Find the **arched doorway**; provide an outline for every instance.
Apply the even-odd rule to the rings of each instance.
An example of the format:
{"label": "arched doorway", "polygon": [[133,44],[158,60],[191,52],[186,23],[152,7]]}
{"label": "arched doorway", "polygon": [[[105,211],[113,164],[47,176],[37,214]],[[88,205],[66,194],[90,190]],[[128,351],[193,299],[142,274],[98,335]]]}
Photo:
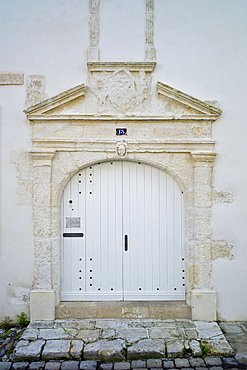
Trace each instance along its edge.
{"label": "arched doorway", "polygon": [[65,188],[62,200],[62,246],[61,301],[138,300],[185,300],[184,213],[183,194],[179,186],[173,178],[164,171],[152,166],[138,162],[118,161],[98,163],[82,170],[73,176]]}

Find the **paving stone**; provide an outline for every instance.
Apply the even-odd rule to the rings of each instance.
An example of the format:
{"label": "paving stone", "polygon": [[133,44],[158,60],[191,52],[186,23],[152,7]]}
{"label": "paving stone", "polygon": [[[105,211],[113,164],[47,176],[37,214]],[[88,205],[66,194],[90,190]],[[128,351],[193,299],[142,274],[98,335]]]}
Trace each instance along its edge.
{"label": "paving stone", "polygon": [[102,370],[112,370],[113,368],[113,363],[103,363],[105,364],[100,364],[100,365],[99,369]]}
{"label": "paving stone", "polygon": [[132,360],[131,363],[131,367],[132,369],[136,368],[140,369],[138,368],[146,368],[147,364],[146,360]]}
{"label": "paving stone", "polygon": [[232,348],[228,342],[225,338],[222,340],[213,340],[212,338],[209,340],[205,341],[206,346],[210,349],[210,353],[211,355],[220,356],[229,356],[234,355],[234,352]]}
{"label": "paving stone", "polygon": [[86,342],[92,342],[98,340],[100,335],[100,330],[98,329],[81,329],[78,333],[76,337],[76,339],[81,339],[85,341]]}
{"label": "paving stone", "polygon": [[39,333],[38,329],[26,329],[23,334],[22,333],[21,339],[26,340],[34,340],[38,338],[38,335]]}
{"label": "paving stone", "polygon": [[150,368],[161,368],[162,366],[162,360],[160,359],[148,359],[147,362],[147,367]]}
{"label": "paving stone", "polygon": [[68,333],[65,332],[63,328],[49,329],[50,328],[46,329],[40,329],[39,338],[46,339],[69,339],[69,337]]}
{"label": "paving stone", "polygon": [[[247,370],[247,356],[243,356],[240,354],[239,356],[238,353],[235,357],[240,364],[246,367]],[[246,349],[247,351],[247,346]]]}
{"label": "paving stone", "polygon": [[173,328],[153,328],[149,329],[149,335],[151,338],[158,339],[174,338],[178,338],[179,334],[177,329]]}
{"label": "paving stone", "polygon": [[79,361],[65,361],[61,363],[61,370],[78,370],[79,366]]}
{"label": "paving stone", "polygon": [[71,343],[70,354],[72,358],[77,359],[81,359],[82,350],[84,345],[84,342],[81,340],[72,340]]}
{"label": "paving stone", "polygon": [[26,370],[28,368],[29,364],[28,362],[16,362],[12,364],[12,366],[11,370]]}
{"label": "paving stone", "polygon": [[31,362],[29,366],[28,370],[43,370],[45,367],[45,363],[44,361],[41,361],[37,362]]}
{"label": "paving stone", "polygon": [[205,361],[201,358],[191,358],[190,360],[189,358],[190,365],[193,367],[204,367],[206,366]]}
{"label": "paving stone", "polygon": [[147,329],[143,328],[122,328],[120,329],[116,329],[116,333],[117,337],[122,338],[120,339],[125,339],[127,342],[132,343],[145,338],[148,338],[148,334]]}
{"label": "paving stone", "polygon": [[211,370],[223,370],[223,367],[219,366],[214,366],[209,368]]}
{"label": "paving stone", "polygon": [[31,329],[29,328],[35,329],[52,328],[54,328],[55,322],[53,321],[33,321],[35,322],[31,322],[28,326],[27,329]]}
{"label": "paving stone", "polygon": [[38,340],[30,342],[22,340],[18,342],[13,352],[12,358],[16,360],[26,359],[35,361],[40,359],[41,352],[45,342],[42,338]]}
{"label": "paving stone", "polygon": [[97,366],[97,361],[92,361],[94,360],[90,361],[89,360],[87,361],[82,361],[81,360],[79,369],[82,370],[96,370]]}
{"label": "paving stone", "polygon": [[192,340],[189,342],[189,346],[194,356],[199,356],[201,355],[201,351],[200,342],[196,340]]}
{"label": "paving stone", "polygon": [[163,360],[163,368],[170,369],[175,367],[174,361],[170,360]]}
{"label": "paving stone", "polygon": [[69,340],[47,340],[47,341],[43,350],[42,355],[42,359],[46,360],[53,359],[58,359],[69,358],[70,342]]}
{"label": "paving stone", "polygon": [[96,322],[95,327],[98,328],[107,328],[105,329],[114,328],[112,329],[121,328],[127,328],[128,326],[128,319],[97,319]]}
{"label": "paving stone", "polygon": [[55,361],[50,361],[52,362],[47,362],[45,366],[45,370],[60,370],[61,366],[61,362]]}
{"label": "paving stone", "polygon": [[116,337],[116,333],[115,329],[104,329],[101,334],[101,338],[104,339],[114,339]]}
{"label": "paving stone", "polygon": [[160,358],[165,356],[165,347],[164,340],[158,339],[143,339],[145,340],[141,340],[127,348],[127,358],[128,360],[156,358]]}
{"label": "paving stone", "polygon": [[238,363],[236,359],[232,357],[228,357],[230,358],[224,358],[222,359],[223,363],[223,367],[226,368],[234,368],[238,367]]}
{"label": "paving stone", "polygon": [[83,355],[86,360],[93,360],[106,361],[104,360],[112,361],[125,360],[125,349],[124,345],[125,343],[124,341],[120,339],[115,339],[117,340],[110,340],[112,341],[104,340],[100,340],[96,342],[86,344],[84,348]]}
{"label": "paving stone", "polygon": [[167,342],[167,355],[169,358],[182,357],[183,353],[184,346],[183,345],[182,341],[178,340],[170,342]]}
{"label": "paving stone", "polygon": [[201,367],[195,367],[195,370],[205,370],[205,366],[203,367],[199,366]]}
{"label": "paving stone", "polygon": [[231,322],[221,322],[219,325],[223,331],[224,333],[231,334],[241,334],[245,331],[244,330],[239,324]]}
{"label": "paving stone", "polygon": [[214,357],[208,356],[204,358],[204,362],[205,360],[206,365],[211,366],[220,366],[222,365],[222,361],[220,357]]}
{"label": "paving stone", "polygon": [[176,367],[181,368],[190,367],[190,364],[188,359],[181,358],[177,358],[174,360]]}
{"label": "paving stone", "polygon": [[11,362],[0,362],[0,370],[9,370],[12,364]]}
{"label": "paving stone", "polygon": [[129,370],[130,368],[130,362],[118,362],[114,363],[114,370]]}

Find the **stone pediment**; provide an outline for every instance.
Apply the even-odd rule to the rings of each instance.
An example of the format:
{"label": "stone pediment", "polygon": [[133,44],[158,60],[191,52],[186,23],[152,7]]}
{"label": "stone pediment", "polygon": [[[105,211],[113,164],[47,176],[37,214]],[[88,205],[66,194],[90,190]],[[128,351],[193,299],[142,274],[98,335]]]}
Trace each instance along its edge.
{"label": "stone pediment", "polygon": [[160,82],[156,82],[156,95],[153,92],[151,75],[155,66],[154,62],[127,63],[117,62],[92,62],[88,64],[89,73],[87,87],[83,84],[75,87],[31,107],[25,110],[27,117],[32,120],[39,119],[64,119],[68,118],[81,119],[102,119],[107,118],[122,119],[126,118],[137,119],[204,119],[214,120],[221,114],[221,110],[211,104],[206,103],[184,93]]}

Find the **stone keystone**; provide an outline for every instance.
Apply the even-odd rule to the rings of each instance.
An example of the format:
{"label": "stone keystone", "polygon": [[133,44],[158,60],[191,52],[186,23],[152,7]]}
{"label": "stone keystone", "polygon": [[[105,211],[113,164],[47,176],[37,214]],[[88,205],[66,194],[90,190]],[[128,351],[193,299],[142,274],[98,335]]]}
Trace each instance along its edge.
{"label": "stone keystone", "polygon": [[127,348],[127,358],[128,360],[158,358],[165,357],[165,347],[164,340],[160,339],[152,340],[154,339],[144,339]]}
{"label": "stone keystone", "polygon": [[16,346],[13,353],[13,359],[16,360],[29,360],[33,361],[38,360],[40,359],[41,351],[44,345],[45,341],[41,339],[31,342],[21,340]]}
{"label": "stone keystone", "polygon": [[105,340],[101,340],[96,342],[87,344],[84,349],[83,353],[83,357],[87,360],[109,361],[112,361],[125,360],[125,354],[124,341],[120,339],[116,339],[118,340],[113,340],[109,341]]}

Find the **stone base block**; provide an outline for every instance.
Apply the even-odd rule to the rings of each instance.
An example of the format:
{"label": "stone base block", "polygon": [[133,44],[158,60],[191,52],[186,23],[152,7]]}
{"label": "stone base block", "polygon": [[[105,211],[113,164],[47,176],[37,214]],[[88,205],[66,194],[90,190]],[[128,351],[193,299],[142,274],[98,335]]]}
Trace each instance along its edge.
{"label": "stone base block", "polygon": [[216,292],[214,291],[209,291],[193,290],[191,294],[191,302],[192,316],[192,320],[213,321],[217,320],[216,319]]}
{"label": "stone base block", "polygon": [[55,292],[53,291],[48,291],[32,290],[30,293],[30,320],[33,321],[50,321],[55,320]]}

